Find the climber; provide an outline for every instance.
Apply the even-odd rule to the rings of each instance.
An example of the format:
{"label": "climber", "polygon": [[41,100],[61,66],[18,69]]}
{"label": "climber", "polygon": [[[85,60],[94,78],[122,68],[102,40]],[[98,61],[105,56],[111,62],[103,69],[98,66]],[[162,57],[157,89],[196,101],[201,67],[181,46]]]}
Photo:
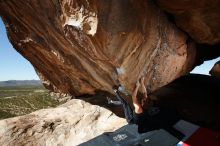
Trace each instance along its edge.
{"label": "climber", "polygon": [[[136,86],[133,92],[132,97],[134,109],[134,112],[132,109],[129,104],[126,100],[122,98],[118,90],[118,86],[114,86],[113,89],[113,91],[116,96],[118,100],[119,101],[113,101],[108,97],[107,96],[108,104],[121,105],[123,106],[125,117],[128,123],[131,124],[136,124],[141,125],[139,124],[140,118],[143,118],[144,112],[143,106],[147,99],[148,98],[147,91],[144,84],[144,77],[142,77],[141,80],[136,83]],[[147,112],[151,115],[158,114],[156,113],[160,111],[159,110],[158,108],[154,108],[151,112]],[[137,96],[138,90],[141,85],[142,98],[139,100]]]}
{"label": "climber", "polygon": [[[132,95],[132,99],[134,108],[134,112],[127,101],[121,97],[117,87],[115,85],[113,88],[114,93],[119,101],[114,101],[107,97],[108,102],[109,104],[122,105],[124,110],[125,117],[128,123],[131,124],[137,124],[138,126],[138,132],[141,133],[157,129],[162,128],[166,129],[172,133],[176,133],[180,135],[182,134],[172,128],[172,125],[176,123],[176,114],[173,114],[172,110],[163,110],[163,112],[160,108],[156,107],[149,107],[148,109],[144,109],[143,107],[146,102],[149,101],[146,88],[144,84],[144,77],[142,77],[139,83],[139,81],[138,81]],[[137,94],[140,86],[141,86],[142,98],[139,100]]]}

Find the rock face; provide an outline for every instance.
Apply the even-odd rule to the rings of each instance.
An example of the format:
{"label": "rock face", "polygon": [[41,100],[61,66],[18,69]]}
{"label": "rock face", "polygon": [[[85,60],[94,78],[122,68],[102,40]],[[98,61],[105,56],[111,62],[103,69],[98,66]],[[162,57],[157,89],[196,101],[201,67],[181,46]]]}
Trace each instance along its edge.
{"label": "rock face", "polygon": [[[192,70],[196,63],[201,62],[206,58],[211,58],[206,53],[207,50],[197,53],[194,44],[190,38],[176,26],[158,6],[151,0],[140,0],[136,1],[122,0],[23,0],[0,0],[0,14],[6,26],[9,39],[17,51],[30,61],[38,73],[46,88],[50,90],[61,94],[78,96],[85,94],[93,94],[99,90],[111,92],[112,86],[121,84],[125,87],[123,91],[129,94],[131,93],[138,79],[144,75],[146,78],[145,82],[149,92],[154,91],[160,87],[187,73]],[[86,141],[106,131],[112,131],[126,124],[125,120],[117,117],[111,112],[97,106],[93,105],[77,100],[72,100],[64,105],[54,109],[49,109],[41,110],[25,116],[0,121],[0,145],[12,146],[17,145],[76,145]],[[185,1],[163,0],[157,0],[159,6],[174,16],[177,25],[199,43],[216,44],[220,42],[220,16],[219,1],[215,0]],[[216,56],[215,52],[220,52],[215,50],[210,52],[211,56]]]}
{"label": "rock face", "polygon": [[130,94],[137,80],[142,76],[146,77],[147,88],[150,92],[170,82],[176,78],[189,72],[194,65],[195,56],[196,52],[193,44],[184,33],[179,30],[171,23],[167,19],[165,14],[150,0],[141,0],[137,1],[119,0],[102,1],[92,0],[47,0],[25,0],[21,1],[13,0],[0,0],[0,14],[4,21],[7,28],[9,38],[15,49],[32,63],[46,87],[53,91],[77,96],[84,94],[93,94],[97,90],[104,90],[110,92],[113,85],[121,84],[125,87],[125,91]]}
{"label": "rock face", "polygon": [[176,23],[180,28],[186,32],[195,40],[199,43],[215,44],[220,43],[220,24],[219,26],[220,20],[220,1],[218,0],[194,0],[186,1],[166,0],[157,0],[157,2],[161,8],[173,15]]}
{"label": "rock face", "polygon": [[126,124],[125,120],[116,116],[110,111],[98,106],[90,104],[80,100],[74,99],[59,107],[52,109],[46,109],[37,111],[28,115],[13,118],[0,121],[0,146],[20,146],[27,145],[25,146],[34,145],[42,145],[53,146],[57,145],[70,146],[77,145],[81,143],[89,140],[105,132],[110,132],[115,130],[121,127]]}
{"label": "rock face", "polygon": [[220,61],[219,61],[216,63],[215,64],[211,70],[210,69],[210,74],[213,76],[215,76],[220,79]]}

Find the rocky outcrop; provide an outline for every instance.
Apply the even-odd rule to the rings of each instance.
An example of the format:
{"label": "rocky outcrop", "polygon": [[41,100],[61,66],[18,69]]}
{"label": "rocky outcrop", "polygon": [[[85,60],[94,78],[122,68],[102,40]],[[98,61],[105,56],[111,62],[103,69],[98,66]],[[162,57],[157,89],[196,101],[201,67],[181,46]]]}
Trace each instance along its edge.
{"label": "rocky outcrop", "polygon": [[168,21],[165,14],[150,0],[141,0],[137,1],[119,0],[102,1],[92,0],[84,0],[80,1],[76,0],[47,0],[25,0],[21,1],[13,0],[4,1],[0,0],[0,14],[3,19],[6,26],[9,38],[15,49],[32,63],[46,87],[53,91],[77,96],[84,94],[92,94],[99,90],[103,90],[111,92],[111,86],[120,84],[124,86],[127,93],[130,94],[137,80],[142,76],[146,76],[146,86],[150,92],[170,82],[176,78],[187,73],[193,68],[195,59],[196,50],[193,44],[184,33],[177,29],[175,25]]}
{"label": "rocky outcrop", "polygon": [[219,61],[217,62],[216,62],[212,69],[211,69],[209,73],[213,76],[214,76],[220,79],[220,61]]}
{"label": "rocky outcrop", "polygon": [[12,118],[0,121],[0,146],[20,146],[27,145],[25,146],[34,145],[42,145],[53,146],[58,145],[69,146],[73,146],[89,140],[105,132],[110,132],[115,130],[121,127],[126,124],[125,120],[116,116],[110,111],[98,106],[90,104],[80,100],[74,99],[65,104],[56,108],[52,109],[46,109],[40,110],[30,114],[24,116]]}
{"label": "rocky outcrop", "polygon": [[190,35],[196,42],[201,43],[205,43],[214,45],[215,44],[220,43],[220,9],[219,10],[220,5],[220,1],[218,0],[192,0],[188,1],[166,0],[157,0],[158,5],[163,9],[174,16],[175,21],[178,26],[179,27]]}
{"label": "rocky outcrop", "polygon": [[[102,90],[110,92],[113,85],[123,85],[122,92],[130,94],[139,78],[145,75],[145,83],[149,93],[181,76],[190,72],[195,65],[200,63],[207,59],[211,59],[220,55],[218,47],[220,42],[219,13],[219,3],[217,0],[187,1],[159,0],[157,1],[160,8],[151,0],[140,0],[136,1],[120,0],[45,0],[0,0],[0,16],[2,17],[7,29],[8,37],[16,50],[32,63],[43,83],[45,87],[52,91],[57,92],[53,95],[65,95],[69,97],[79,96],[85,94],[93,94],[97,91]],[[28,115],[4,120],[0,121],[0,145],[76,145],[86,141],[104,132],[112,131],[120,127],[126,123],[124,119],[120,119],[110,112],[98,106],[93,105],[77,100],[72,100],[64,105],[54,109],[46,109],[38,111]],[[215,44],[214,49],[211,49],[203,44],[196,49],[194,43],[187,35],[188,33],[197,43]],[[197,99],[189,98],[190,104],[186,103],[185,105],[190,105],[193,111],[195,108],[194,104],[202,99]],[[202,113],[207,104],[206,99],[204,101],[197,113]],[[105,97],[101,96],[100,98],[88,99],[92,103],[103,100]],[[178,101],[178,93],[169,92]],[[159,102],[164,104],[168,101],[172,102],[171,98],[163,100]],[[161,8],[170,13],[169,18]],[[167,105],[182,105],[182,102],[176,103]],[[178,29],[174,23],[172,16],[174,16]],[[210,108],[217,109],[217,105],[213,108],[210,104]],[[182,101],[185,101],[186,96],[183,96]],[[186,80],[188,85],[190,85],[189,80]],[[205,46],[204,50],[199,49]],[[157,91],[153,96],[157,96]],[[187,33],[182,32],[179,28]]]}

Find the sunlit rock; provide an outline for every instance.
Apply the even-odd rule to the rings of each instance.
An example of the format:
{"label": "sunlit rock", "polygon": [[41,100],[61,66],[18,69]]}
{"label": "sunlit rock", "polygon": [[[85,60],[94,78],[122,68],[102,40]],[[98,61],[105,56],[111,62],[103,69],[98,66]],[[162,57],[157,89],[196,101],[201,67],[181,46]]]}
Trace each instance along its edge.
{"label": "sunlit rock", "polygon": [[187,36],[182,31],[177,29],[175,25],[168,21],[167,16],[150,0],[131,1],[125,0],[98,1],[94,0],[63,0],[59,1],[55,0],[49,1],[42,0],[34,1],[25,0],[21,1],[13,0],[0,1],[0,13],[7,28],[9,38],[15,49],[31,62],[42,80],[45,87],[52,91],[76,96],[84,94],[93,94],[98,90],[104,90],[110,92],[113,85],[121,84],[124,88],[124,92],[130,94],[134,88],[135,84],[140,77],[146,76],[146,85],[149,92],[153,91],[158,88],[187,73],[193,68],[196,52],[193,44]]}
{"label": "sunlit rock", "polygon": [[220,43],[220,24],[219,26],[220,20],[220,1],[218,0],[191,0],[187,1],[179,0],[157,0],[157,2],[161,8],[168,12],[168,13],[172,14],[178,27],[179,27],[190,35],[196,42],[201,43],[205,43],[214,45],[215,44]]}
{"label": "sunlit rock", "polygon": [[84,101],[73,99],[65,104],[56,108],[52,109],[45,109],[37,111],[27,115],[8,119],[2,120],[0,122],[0,146],[21,146],[25,145],[32,146],[30,145],[53,146],[57,145],[70,146],[74,146],[89,140],[105,132],[109,132],[114,131],[119,128],[125,125],[126,123],[125,119],[120,118],[115,115],[110,111],[101,107],[84,102]]}

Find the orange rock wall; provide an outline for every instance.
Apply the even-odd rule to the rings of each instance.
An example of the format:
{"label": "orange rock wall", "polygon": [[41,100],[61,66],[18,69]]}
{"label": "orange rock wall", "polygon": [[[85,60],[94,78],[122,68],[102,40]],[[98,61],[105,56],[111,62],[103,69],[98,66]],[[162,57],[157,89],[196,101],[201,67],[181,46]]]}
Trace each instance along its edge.
{"label": "orange rock wall", "polygon": [[194,65],[196,50],[193,43],[189,40],[187,36],[168,20],[164,12],[157,7],[152,1],[148,0],[131,1],[125,0],[49,0],[25,0],[21,1],[15,0],[0,0],[0,14],[6,26],[9,38],[15,49],[31,62],[42,80],[45,86],[52,91],[71,94],[73,95],[92,94],[97,90],[103,90],[111,92],[112,86],[120,84],[126,87],[124,91],[130,94],[139,78],[145,75],[147,88],[150,92],[189,72]]}
{"label": "orange rock wall", "polygon": [[218,0],[191,0],[187,1],[179,0],[157,0],[158,5],[164,10],[169,13],[173,16],[178,27],[179,27],[186,32],[198,43],[202,43],[214,45],[215,44],[220,43],[220,24],[219,26],[220,20],[220,1]]}

